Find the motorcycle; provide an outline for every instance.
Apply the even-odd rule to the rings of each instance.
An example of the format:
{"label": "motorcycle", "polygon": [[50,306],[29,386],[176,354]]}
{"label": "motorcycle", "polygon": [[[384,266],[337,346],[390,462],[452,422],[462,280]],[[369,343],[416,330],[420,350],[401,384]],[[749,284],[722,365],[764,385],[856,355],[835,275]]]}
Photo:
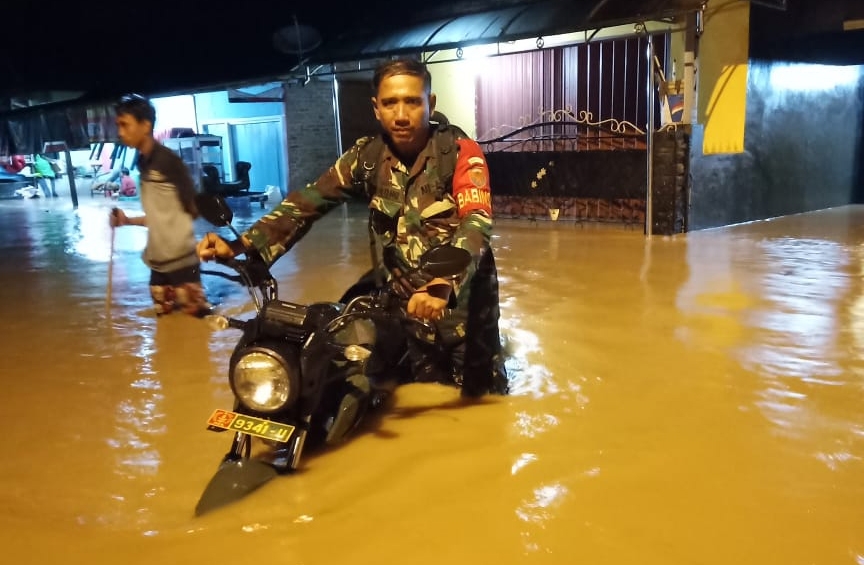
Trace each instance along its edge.
{"label": "motorcycle", "polygon": [[[246,286],[255,307],[255,316],[245,319],[211,315],[215,327],[236,329],[242,333],[229,359],[228,382],[235,398],[232,409],[216,409],[206,422],[209,431],[233,433],[232,443],[195,507],[196,517],[235,501],[277,476],[298,470],[304,450],[320,446],[333,446],[345,441],[356,430],[369,410],[380,409],[398,385],[412,380],[404,343],[407,333],[434,345],[437,331],[433,325],[406,315],[405,300],[385,285],[356,285],[337,302],[297,303],[279,299],[277,282],[263,260],[252,252],[244,258],[217,261],[235,273],[209,270],[202,273],[220,276]],[[468,252],[445,244],[428,250],[419,260],[419,268],[432,277],[448,278],[463,272],[472,259]],[[200,194],[197,201],[200,213],[213,226],[229,228],[237,238],[241,237],[232,224],[233,212],[221,195]],[[260,450],[253,456],[253,437]]]}

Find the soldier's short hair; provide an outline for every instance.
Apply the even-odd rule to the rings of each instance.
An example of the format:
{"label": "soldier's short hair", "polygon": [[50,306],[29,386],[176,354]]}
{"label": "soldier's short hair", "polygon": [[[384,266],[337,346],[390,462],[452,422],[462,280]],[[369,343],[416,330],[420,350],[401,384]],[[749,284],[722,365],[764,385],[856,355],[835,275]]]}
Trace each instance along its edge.
{"label": "soldier's short hair", "polygon": [[405,75],[417,76],[423,80],[424,88],[427,94],[431,93],[431,86],[432,80],[431,75],[426,65],[418,60],[410,58],[400,58],[387,61],[379,65],[376,69],[373,76],[372,83],[373,95],[377,95],[381,82],[390,76]]}

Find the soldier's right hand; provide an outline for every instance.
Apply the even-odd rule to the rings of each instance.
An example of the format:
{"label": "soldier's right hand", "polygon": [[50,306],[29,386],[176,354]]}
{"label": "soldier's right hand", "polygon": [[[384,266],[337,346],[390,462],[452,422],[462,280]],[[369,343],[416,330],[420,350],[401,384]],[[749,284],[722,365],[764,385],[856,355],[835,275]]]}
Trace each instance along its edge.
{"label": "soldier's right hand", "polygon": [[228,259],[233,258],[235,254],[230,245],[223,239],[212,232],[208,232],[199,242],[196,248],[200,261],[208,261],[216,259]]}

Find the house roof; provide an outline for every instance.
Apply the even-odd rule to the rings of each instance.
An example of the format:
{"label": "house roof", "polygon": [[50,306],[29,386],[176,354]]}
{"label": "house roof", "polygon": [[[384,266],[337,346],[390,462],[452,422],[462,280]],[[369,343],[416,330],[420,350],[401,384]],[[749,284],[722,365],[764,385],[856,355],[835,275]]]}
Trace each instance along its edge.
{"label": "house roof", "polygon": [[[312,64],[348,63],[399,54],[529,38],[608,27],[617,24],[674,18],[701,8],[706,0],[437,0],[406,10],[392,0],[366,0],[350,3],[328,0],[244,0],[233,5],[197,0],[150,0],[146,2],[117,2],[98,10],[74,2],[48,3],[35,14],[5,10],[0,42],[0,114],[22,105],[32,105],[54,101],[113,100],[117,95],[131,91],[153,96],[199,91],[286,77]],[[832,9],[804,6],[797,0],[753,0],[752,16],[754,53],[771,53],[782,42],[786,51],[800,44],[809,57],[830,60],[833,51],[825,46],[837,47],[839,61],[864,63],[864,31],[831,33],[824,37],[814,33],[840,28],[842,18],[864,17],[859,0],[821,0]],[[783,38],[771,35],[785,29]]]}
{"label": "house roof", "polygon": [[349,28],[322,48],[311,54],[311,60],[320,63],[387,56],[395,54],[464,47],[479,44],[501,42],[581,31],[646,20],[655,20],[679,18],[689,11],[696,11],[705,0],[596,0],[589,3],[563,0],[536,0],[511,3],[500,2],[481,11],[462,13],[449,11],[435,16],[431,14],[409,25],[382,30],[375,26]]}
{"label": "house roof", "polygon": [[336,63],[450,46],[524,38],[593,28],[614,22],[666,15],[697,8],[703,0],[438,0],[409,12],[394,8],[393,0],[365,0],[361,2],[243,0],[231,7],[211,2],[152,0],[146,3],[116,2],[108,10],[94,10],[69,2],[43,10],[36,18],[28,14],[4,20],[4,31],[0,35],[0,52],[14,54],[0,62],[0,111],[6,109],[2,97],[47,101],[61,99],[63,91],[93,99],[108,99],[125,92],[160,95],[206,89],[214,85],[273,80],[309,62]]}

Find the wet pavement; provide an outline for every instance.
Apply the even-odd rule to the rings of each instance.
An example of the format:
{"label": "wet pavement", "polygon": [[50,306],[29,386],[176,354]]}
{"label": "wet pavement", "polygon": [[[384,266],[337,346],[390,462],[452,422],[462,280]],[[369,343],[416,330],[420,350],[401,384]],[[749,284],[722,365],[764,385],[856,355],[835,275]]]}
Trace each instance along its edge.
{"label": "wet pavement", "polygon": [[[231,439],[205,430],[208,414],[232,403],[224,371],[237,334],[179,314],[157,319],[150,311],[147,270],[139,260],[145,231],[132,226],[116,230],[113,256],[106,214],[113,203],[84,194],[76,211],[67,198],[0,201],[4,454],[0,461],[0,529],[5,562],[20,564],[273,562],[310,565],[342,563],[650,564],[701,563],[864,564],[864,296],[864,207],[848,207],[672,237],[645,238],[639,230],[555,222],[499,221],[494,239],[501,278],[503,330],[515,394],[466,405],[450,387],[412,384],[399,390],[394,408],[341,448],[309,457],[298,475],[278,478],[233,506],[196,518],[192,510]],[[368,243],[362,214],[347,208],[330,213],[275,269],[284,300],[332,300],[368,266]],[[225,280],[206,278],[208,293],[221,311],[242,315],[252,311],[244,291]],[[255,206],[237,212],[241,228],[263,212]],[[119,203],[132,212],[137,202]]]}

